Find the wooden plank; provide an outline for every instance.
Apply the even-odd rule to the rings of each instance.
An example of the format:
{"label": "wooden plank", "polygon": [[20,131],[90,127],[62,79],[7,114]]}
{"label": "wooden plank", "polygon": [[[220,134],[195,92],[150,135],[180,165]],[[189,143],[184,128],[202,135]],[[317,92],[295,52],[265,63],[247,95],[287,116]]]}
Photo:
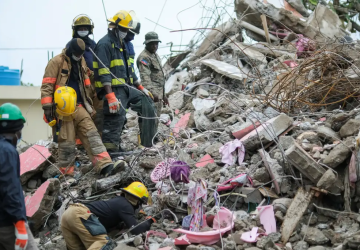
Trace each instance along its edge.
{"label": "wooden plank", "polygon": [[266,187],[263,187],[259,188],[260,193],[265,197],[274,198],[272,199],[277,199],[280,197],[270,188]]}
{"label": "wooden plank", "polygon": [[307,208],[312,199],[314,194],[314,190],[310,190],[309,192],[305,191],[302,187],[300,187],[297,192],[297,193],[290,206],[287,212],[281,227],[282,236],[282,240],[283,244],[287,243],[287,242],[292,234],[297,225]]}

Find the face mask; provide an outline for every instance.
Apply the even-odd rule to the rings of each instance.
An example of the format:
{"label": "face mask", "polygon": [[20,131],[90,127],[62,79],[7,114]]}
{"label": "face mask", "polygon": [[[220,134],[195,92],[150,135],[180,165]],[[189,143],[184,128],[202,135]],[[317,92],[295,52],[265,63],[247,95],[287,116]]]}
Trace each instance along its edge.
{"label": "face mask", "polygon": [[77,32],[80,37],[84,37],[88,35],[89,33],[89,31],[77,31]]}
{"label": "face mask", "polygon": [[127,33],[127,32],[118,31],[118,35],[120,39],[124,39],[126,37]]}
{"label": "face mask", "polygon": [[72,55],[72,59],[76,61],[78,61],[82,58],[80,57],[78,57],[73,54]]}
{"label": "face mask", "polygon": [[15,133],[16,138],[17,136],[17,141],[16,145],[20,145],[19,144],[21,141],[22,137],[21,135],[19,139],[18,137]]}

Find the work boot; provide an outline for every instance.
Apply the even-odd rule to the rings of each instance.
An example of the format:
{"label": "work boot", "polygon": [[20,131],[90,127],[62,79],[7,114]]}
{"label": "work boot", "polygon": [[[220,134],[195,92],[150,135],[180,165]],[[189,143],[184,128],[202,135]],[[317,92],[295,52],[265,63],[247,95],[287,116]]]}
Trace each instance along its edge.
{"label": "work boot", "polygon": [[103,177],[107,177],[118,173],[122,170],[127,166],[127,164],[126,162],[122,160],[119,160],[114,163],[116,164],[111,164],[107,166],[103,169],[101,170],[100,175]]}

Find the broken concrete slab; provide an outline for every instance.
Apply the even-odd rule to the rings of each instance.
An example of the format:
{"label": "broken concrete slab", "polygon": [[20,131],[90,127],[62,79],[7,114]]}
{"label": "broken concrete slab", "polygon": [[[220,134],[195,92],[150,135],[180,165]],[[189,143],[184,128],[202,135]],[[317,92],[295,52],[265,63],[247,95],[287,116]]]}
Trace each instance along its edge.
{"label": "broken concrete slab", "polygon": [[280,199],[275,199],[272,204],[275,212],[280,211],[285,214],[290,206],[293,200],[294,199],[286,198],[278,198]]}
{"label": "broken concrete slab", "polygon": [[26,215],[32,223],[34,229],[37,230],[43,225],[47,218],[51,213],[55,202],[57,198],[57,194],[60,188],[60,181],[57,179],[49,179],[40,186],[32,196],[25,196]]}
{"label": "broken concrete slab", "polygon": [[336,181],[337,178],[336,177],[333,170],[329,169],[328,169],[321,178],[316,185],[318,188],[327,190],[332,187],[332,186]]}
{"label": "broken concrete slab", "polygon": [[202,60],[201,63],[211,68],[218,73],[230,78],[238,80],[242,80],[247,77],[245,76],[247,75],[243,74],[239,68],[224,62],[213,59],[204,59],[206,60]]}
{"label": "broken concrete slab", "polygon": [[253,150],[259,148],[262,142],[264,144],[271,142],[287,129],[293,123],[293,119],[284,114],[280,114],[280,115],[276,117],[269,120],[258,127],[242,138],[240,140],[244,145],[247,150]]}
{"label": "broken concrete slab", "polygon": [[302,187],[300,187],[297,192],[287,212],[281,227],[282,236],[282,240],[283,244],[286,244],[304,213],[308,207],[309,204],[314,194],[313,190],[308,191],[310,192],[305,191]]}
{"label": "broken concrete slab", "polygon": [[311,245],[319,245],[327,243],[330,240],[318,229],[313,227],[309,227],[305,225],[303,225],[301,231],[301,236],[303,236],[305,235],[304,241],[305,241]]}
{"label": "broken concrete slab", "polygon": [[353,145],[352,144],[351,137],[344,142],[345,143],[340,143],[333,148],[323,161],[323,163],[329,167],[334,168],[338,167],[340,165],[349,157],[351,153],[351,148],[349,147]]}
{"label": "broken concrete slab", "polygon": [[344,138],[348,137],[349,136],[357,135],[359,133],[360,127],[360,120],[354,119],[350,119],[342,126],[339,132],[341,137]]}
{"label": "broken concrete slab", "polygon": [[305,17],[308,17],[309,15],[309,14],[302,1],[300,0],[286,0],[291,6],[292,7],[302,15]]}
{"label": "broken concrete slab", "polygon": [[287,179],[286,178],[282,178],[282,176],[286,176],[285,175],[283,168],[277,161],[277,160],[271,158],[269,154],[265,151],[265,150],[261,149],[258,151],[262,159],[264,164],[269,173],[274,185],[276,193],[278,194],[283,193],[287,193],[290,189],[291,188],[289,183]]}
{"label": "broken concrete slab", "polygon": [[35,174],[43,170],[48,164],[47,159],[51,158],[51,154],[47,148],[43,146],[37,145],[33,145],[23,153],[20,154],[20,178],[21,182],[23,185]]}
{"label": "broken concrete slab", "polygon": [[295,142],[294,142],[293,146],[292,146],[284,152],[289,162],[294,166],[311,181],[316,184],[320,179],[325,172],[326,170],[315,161],[306,151],[302,149],[300,145]]}
{"label": "broken concrete slab", "polygon": [[214,106],[216,102],[215,100],[211,100],[199,98],[194,98],[192,101],[192,105],[194,106],[195,110],[199,110],[206,109],[210,108]]}
{"label": "broken concrete slab", "polygon": [[327,139],[325,140],[331,141],[335,141],[340,139],[339,135],[334,131],[332,129],[325,126],[321,126],[317,128],[317,132],[320,138]]}

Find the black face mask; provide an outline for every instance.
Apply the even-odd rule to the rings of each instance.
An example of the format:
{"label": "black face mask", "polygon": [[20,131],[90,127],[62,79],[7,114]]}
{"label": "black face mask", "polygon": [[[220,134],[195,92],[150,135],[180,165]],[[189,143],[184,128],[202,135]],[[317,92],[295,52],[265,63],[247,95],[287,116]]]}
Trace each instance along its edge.
{"label": "black face mask", "polygon": [[134,39],[135,34],[129,31],[124,39],[124,40],[129,41],[135,40]]}

